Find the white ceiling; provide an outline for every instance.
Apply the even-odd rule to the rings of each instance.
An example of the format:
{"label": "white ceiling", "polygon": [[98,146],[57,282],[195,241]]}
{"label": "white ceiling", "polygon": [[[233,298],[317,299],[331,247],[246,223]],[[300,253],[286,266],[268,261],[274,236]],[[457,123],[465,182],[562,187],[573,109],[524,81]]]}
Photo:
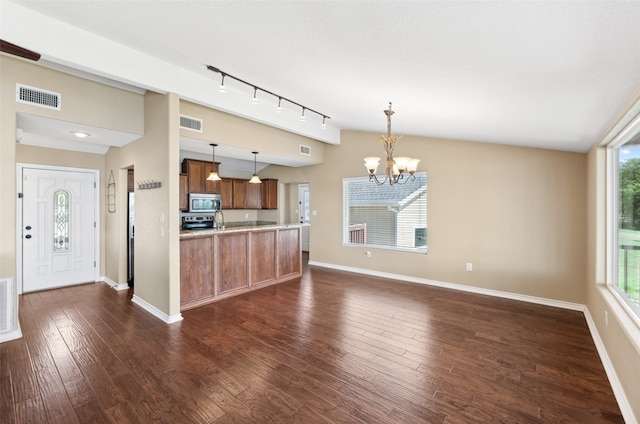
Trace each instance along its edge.
{"label": "white ceiling", "polygon": [[[393,101],[393,131],[400,134],[497,143],[584,152],[599,140],[640,91],[640,2],[636,1],[157,1],[1,1],[0,38],[41,53],[45,60],[141,88],[162,92],[173,91],[188,99],[330,143],[339,143],[339,130],[386,132],[384,109]],[[309,113],[303,124],[297,118],[301,110],[288,105],[285,114],[275,114],[276,99],[259,93],[259,105],[251,105],[252,89],[227,80],[227,94],[217,92],[220,76],[206,69],[207,64],[330,116],[329,129],[319,130],[321,118]]]}

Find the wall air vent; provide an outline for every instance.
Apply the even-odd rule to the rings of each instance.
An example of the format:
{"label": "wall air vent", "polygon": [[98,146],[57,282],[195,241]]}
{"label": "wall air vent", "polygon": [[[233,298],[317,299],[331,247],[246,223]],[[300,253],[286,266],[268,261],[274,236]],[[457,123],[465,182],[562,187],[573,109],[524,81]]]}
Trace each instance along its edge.
{"label": "wall air vent", "polygon": [[299,145],[299,152],[301,155],[310,156],[311,156],[311,148],[310,146],[302,145],[303,144]]}
{"label": "wall air vent", "polygon": [[61,110],[61,94],[20,84],[16,84],[16,101],[20,103],[30,104],[36,106],[57,110]]}
{"label": "wall air vent", "polygon": [[203,120],[201,119],[191,117],[184,115],[180,115],[180,128],[201,133],[203,129]]}

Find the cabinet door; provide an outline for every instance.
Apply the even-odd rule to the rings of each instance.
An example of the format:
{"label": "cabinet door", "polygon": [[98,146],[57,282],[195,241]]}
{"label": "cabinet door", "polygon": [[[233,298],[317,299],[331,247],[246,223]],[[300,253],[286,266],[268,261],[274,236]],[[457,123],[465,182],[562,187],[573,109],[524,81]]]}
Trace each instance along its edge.
{"label": "cabinet door", "polygon": [[262,188],[261,209],[277,209],[278,207],[277,201],[278,181],[277,179],[262,179]]}
{"label": "cabinet door", "polygon": [[179,174],[179,208],[184,211],[188,209],[188,174]]}
{"label": "cabinet door", "polygon": [[130,192],[134,191],[135,187],[134,176],[134,170],[132,169],[128,169],[127,176],[127,188],[129,192]]}
{"label": "cabinet door", "polygon": [[301,273],[300,234],[300,228],[292,228],[290,229],[282,229],[278,231],[278,255],[279,277]]}
{"label": "cabinet door", "polygon": [[246,198],[245,209],[261,209],[262,184],[247,183],[246,184]]}
{"label": "cabinet door", "polygon": [[180,303],[183,304],[193,301],[213,296],[214,295],[213,272],[213,237],[180,240]]}
{"label": "cabinet door", "polygon": [[233,209],[233,187],[231,179],[222,179],[220,182],[221,206],[222,209]]}
{"label": "cabinet door", "polygon": [[236,180],[234,179],[232,183],[233,185],[233,209],[246,209],[246,192],[247,180]]}
{"label": "cabinet door", "polygon": [[271,231],[257,232],[251,233],[251,284],[255,285],[277,279],[276,266],[276,250],[277,252],[276,236],[277,230]]}
{"label": "cabinet door", "polygon": [[247,244],[248,233],[234,233],[218,236],[218,246],[219,258],[217,274],[218,280],[217,294],[222,294],[231,291],[247,287],[248,285],[248,272],[247,268],[248,264],[248,242]]}
{"label": "cabinet door", "polygon": [[188,173],[188,193],[204,193],[205,188],[204,183],[205,179],[208,174],[205,177],[205,169],[204,162],[196,160],[186,159],[183,162],[183,172]]}

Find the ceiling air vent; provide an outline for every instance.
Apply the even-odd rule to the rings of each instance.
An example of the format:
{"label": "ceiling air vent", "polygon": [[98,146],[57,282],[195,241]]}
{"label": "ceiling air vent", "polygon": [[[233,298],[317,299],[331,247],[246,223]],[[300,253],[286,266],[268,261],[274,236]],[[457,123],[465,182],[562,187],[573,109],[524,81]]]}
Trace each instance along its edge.
{"label": "ceiling air vent", "polygon": [[203,120],[196,118],[191,117],[184,115],[180,115],[180,128],[186,129],[192,131],[202,133],[203,124]]}
{"label": "ceiling air vent", "polygon": [[17,102],[29,104],[50,109],[61,110],[61,95],[53,92],[20,84],[16,84],[16,100]]}
{"label": "ceiling air vent", "polygon": [[302,145],[303,144],[299,145],[299,152],[301,155],[310,156],[311,154],[311,148],[310,146]]}

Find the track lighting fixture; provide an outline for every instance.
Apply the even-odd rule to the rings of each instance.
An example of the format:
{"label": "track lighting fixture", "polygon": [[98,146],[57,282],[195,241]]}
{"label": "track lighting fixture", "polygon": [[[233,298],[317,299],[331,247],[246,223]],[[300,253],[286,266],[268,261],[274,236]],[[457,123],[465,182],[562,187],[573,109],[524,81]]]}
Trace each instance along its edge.
{"label": "track lighting fixture", "polygon": [[221,85],[219,87],[219,92],[223,92],[222,93],[226,92],[226,89],[224,83],[225,75],[226,74],[222,73],[221,81]]}
{"label": "track lighting fixture", "polygon": [[213,164],[213,166],[210,174],[207,178],[207,180],[212,181],[217,181],[221,180],[221,178],[215,170],[215,147],[218,145],[216,144],[211,143],[210,146],[212,146],[213,152],[212,160]]}
{"label": "track lighting fixture", "polygon": [[302,108],[302,113],[300,117],[300,121],[305,121],[305,111],[310,111],[322,117],[322,123],[321,128],[326,130],[326,119],[331,119],[330,117],[300,104],[289,99],[279,95],[243,80],[228,74],[213,66],[207,65],[208,70],[221,74],[222,76],[221,84],[219,89],[221,92],[225,92],[224,80],[226,76],[236,81],[240,82],[253,88],[254,92],[252,100],[253,104],[257,103],[257,99],[256,95],[258,90],[270,95],[278,98],[278,105],[276,109],[278,113],[282,113],[282,99],[292,104]]}
{"label": "track lighting fixture", "polygon": [[249,179],[249,183],[256,184],[262,183],[262,182],[258,176],[257,173],[257,165],[256,160],[257,154],[260,152],[255,152],[255,151],[251,153],[254,155],[254,173],[250,180]]}

